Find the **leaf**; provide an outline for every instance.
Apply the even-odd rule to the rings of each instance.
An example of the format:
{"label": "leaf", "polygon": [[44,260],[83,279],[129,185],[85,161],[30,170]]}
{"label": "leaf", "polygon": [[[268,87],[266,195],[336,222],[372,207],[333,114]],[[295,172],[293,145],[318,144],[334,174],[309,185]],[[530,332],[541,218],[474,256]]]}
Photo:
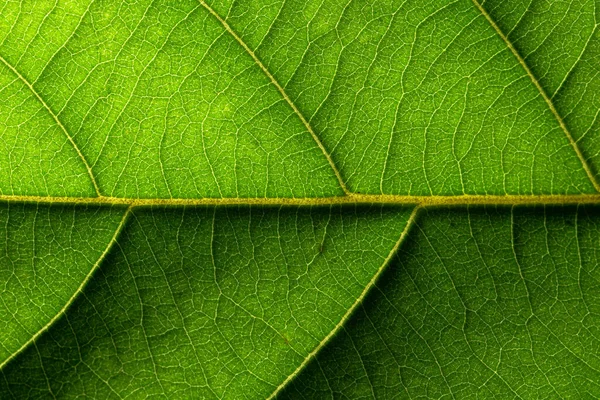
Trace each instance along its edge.
{"label": "leaf", "polygon": [[111,242],[117,235],[123,209],[67,206],[63,207],[40,205],[4,203],[0,207],[0,223],[4,240],[0,273],[3,285],[0,309],[1,320],[0,357],[3,363],[17,353],[23,345],[38,333],[43,326],[51,322],[72,296],[80,292],[84,283],[90,278],[89,273],[101,261]]}
{"label": "leaf", "polygon": [[600,326],[598,292],[599,239],[598,208],[525,208],[469,209],[425,211],[391,266],[351,320],[283,394],[282,398],[367,398],[371,397],[450,398],[480,397],[489,398],[596,397],[599,391],[598,325]]}
{"label": "leaf", "polygon": [[5,239],[0,250],[0,397],[191,397],[195,398],[464,397],[596,397],[600,393],[596,307],[600,141],[597,63],[599,46],[596,2],[502,1],[307,1],[243,2],[199,0],[118,2],[89,0],[70,2],[0,2],[0,220]]}
{"label": "leaf", "polygon": [[[273,210],[200,208],[193,210],[153,210],[134,213],[113,254],[86,289],[86,295],[75,302],[66,317],[42,339],[23,356],[24,363],[7,370],[5,392],[18,396],[39,396],[46,379],[52,382],[51,394],[57,396],[91,392],[94,397],[149,396],[164,393],[177,397],[236,397],[242,393],[259,395],[271,390],[287,377],[335,326],[360,294],[388,255],[404,226],[409,213],[401,209],[359,209]],[[39,370],[39,356],[45,368]]]}

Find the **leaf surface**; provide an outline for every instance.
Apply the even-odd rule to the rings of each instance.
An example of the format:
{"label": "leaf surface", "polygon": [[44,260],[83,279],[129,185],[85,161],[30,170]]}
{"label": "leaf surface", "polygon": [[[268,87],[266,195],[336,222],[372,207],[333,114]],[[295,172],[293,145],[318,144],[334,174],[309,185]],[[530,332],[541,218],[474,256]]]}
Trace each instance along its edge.
{"label": "leaf surface", "polygon": [[111,246],[124,212],[121,208],[78,207],[3,203],[0,207],[0,222],[3,240],[0,275],[2,284],[0,307],[1,334],[0,341],[0,365],[3,365],[34,337],[38,335],[69,301],[71,296],[81,290],[81,286],[90,276]]}
{"label": "leaf surface", "polygon": [[80,1],[0,1],[0,238],[0,397],[200,397],[204,398],[519,397],[592,397],[600,395],[596,308],[600,142],[598,7],[595,0],[552,1],[276,0],[271,2],[220,0],[152,1]]}
{"label": "leaf surface", "polygon": [[550,398],[555,397],[594,398],[599,392],[599,325],[598,276],[600,233],[597,208],[518,208],[442,210],[424,212],[392,265],[348,324],[288,388],[280,398],[499,398]]}
{"label": "leaf surface", "polygon": [[147,210],[135,212],[114,251],[86,290],[59,323],[7,370],[2,390],[17,397],[71,396],[81,392],[99,398],[160,395],[200,398],[225,397],[260,397],[273,391],[335,327],[383,264],[406,225],[411,209],[384,208],[336,208],[330,209],[230,209],[202,208],[191,210]]}

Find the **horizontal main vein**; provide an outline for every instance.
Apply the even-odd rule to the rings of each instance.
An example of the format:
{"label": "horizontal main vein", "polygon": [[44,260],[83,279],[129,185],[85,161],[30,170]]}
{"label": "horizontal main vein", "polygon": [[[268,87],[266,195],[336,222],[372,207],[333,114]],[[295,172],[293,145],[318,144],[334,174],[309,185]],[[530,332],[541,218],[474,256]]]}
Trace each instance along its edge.
{"label": "horizontal main vein", "polygon": [[486,19],[513,54],[539,92],[567,138],[569,143],[572,147],[581,163],[589,179],[596,191],[600,193],[600,185],[578,145],[576,140],[574,139],[561,116],[556,109],[553,102],[539,82],[523,58],[512,43],[495,22],[487,12],[478,0],[472,0],[475,6]]}
{"label": "horizontal main vein", "polygon": [[63,132],[77,153],[84,165],[88,173],[90,179],[98,196],[102,196],[99,186],[92,171],[91,167],[72,137],[68,132],[56,114],[43,99],[33,86],[20,72],[1,56],[0,57],[0,61],[15,74],[22,83],[26,85],[31,92],[47,111],[54,120],[55,122]]}
{"label": "horizontal main vein", "polygon": [[132,207],[168,206],[174,207],[187,206],[242,206],[246,205],[265,206],[314,206],[382,204],[393,205],[415,205],[425,207],[480,205],[563,205],[600,204],[600,194],[546,195],[468,195],[446,196],[378,195],[358,194],[350,194],[343,196],[308,198],[228,198],[170,199],[143,199],[112,197],[107,196],[99,197],[61,197],[6,195],[0,195],[0,201],[48,204],[105,205],[126,205]]}
{"label": "horizontal main vein", "polygon": [[312,137],[325,157],[336,177],[341,188],[346,195],[351,193],[347,187],[343,179],[339,170],[333,161],[331,156],[324,146],[320,139],[314,131],[310,124],[287,94],[285,90],[256,55],[224,19],[203,0],[198,0],[201,5],[222,24],[224,28],[242,47],[251,57],[256,64],[268,78],[301,121]]}

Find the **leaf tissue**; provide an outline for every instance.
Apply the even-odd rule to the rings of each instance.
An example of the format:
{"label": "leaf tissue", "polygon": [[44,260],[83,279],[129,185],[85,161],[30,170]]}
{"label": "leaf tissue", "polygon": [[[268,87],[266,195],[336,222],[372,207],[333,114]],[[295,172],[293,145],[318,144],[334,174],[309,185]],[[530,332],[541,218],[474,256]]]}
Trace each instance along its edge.
{"label": "leaf tissue", "polygon": [[600,398],[600,6],[597,0],[272,0],[136,0],[0,1],[0,398],[309,398]]}

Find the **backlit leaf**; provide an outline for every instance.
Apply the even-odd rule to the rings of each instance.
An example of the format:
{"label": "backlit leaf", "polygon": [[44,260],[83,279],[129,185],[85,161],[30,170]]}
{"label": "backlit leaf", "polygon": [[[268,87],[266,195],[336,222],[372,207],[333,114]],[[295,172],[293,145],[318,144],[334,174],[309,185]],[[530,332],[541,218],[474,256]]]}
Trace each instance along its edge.
{"label": "backlit leaf", "polygon": [[118,2],[113,0],[0,1],[0,398],[92,397],[97,398],[464,398],[598,397],[600,392],[598,281],[600,139],[599,8],[595,0],[550,1],[282,0],[207,0]]}

